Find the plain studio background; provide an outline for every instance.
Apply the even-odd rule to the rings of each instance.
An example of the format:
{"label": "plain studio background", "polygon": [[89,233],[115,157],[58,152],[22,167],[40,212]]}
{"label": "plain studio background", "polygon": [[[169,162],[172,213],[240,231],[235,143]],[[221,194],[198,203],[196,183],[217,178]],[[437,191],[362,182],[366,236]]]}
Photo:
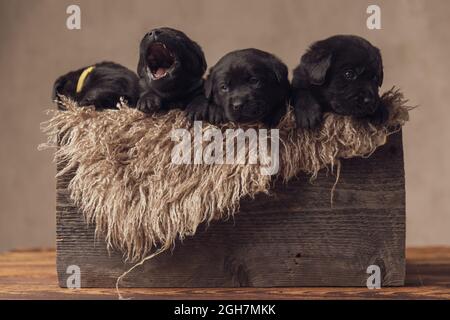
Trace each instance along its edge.
{"label": "plain studio background", "polygon": [[[407,192],[407,245],[427,245],[450,244],[450,148],[450,107],[449,69],[450,43],[450,2],[446,0],[396,1],[376,1],[382,11],[382,30],[367,30],[366,25],[366,8],[372,1],[350,0],[343,1],[257,0],[124,1],[103,0],[89,1],[0,0],[0,89],[1,95],[0,118],[0,250],[22,247],[55,246],[55,169],[50,152],[38,152],[36,148],[45,139],[39,130],[39,123],[47,119],[44,110],[55,107],[49,102],[53,81],[62,73],[103,60],[112,60],[136,70],[139,40],[151,27],[170,26],[183,30],[203,47],[210,67],[227,51],[240,48],[255,47],[272,52],[284,60],[291,70],[297,65],[300,56],[311,42],[339,33],[361,35],[380,48],[383,55],[385,70],[384,90],[398,84],[412,103],[421,106],[411,113],[411,121],[404,128],[405,157]],[[67,30],[66,25],[66,7],[77,3],[81,8],[81,30]]]}

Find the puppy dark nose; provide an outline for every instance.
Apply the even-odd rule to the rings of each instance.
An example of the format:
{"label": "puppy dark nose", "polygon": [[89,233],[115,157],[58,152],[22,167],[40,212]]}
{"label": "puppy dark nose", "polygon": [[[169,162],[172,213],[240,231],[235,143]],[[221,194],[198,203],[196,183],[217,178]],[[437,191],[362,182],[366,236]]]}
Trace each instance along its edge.
{"label": "puppy dark nose", "polygon": [[362,107],[367,113],[371,113],[375,112],[376,109],[378,104],[377,100],[377,96],[371,93],[366,93],[365,95],[361,96],[360,101],[360,103]]}
{"label": "puppy dark nose", "polygon": [[365,96],[367,97],[364,97],[363,101],[362,101],[364,105],[369,105],[373,103],[374,101],[373,97],[369,96]]}
{"label": "puppy dark nose", "polygon": [[159,36],[161,33],[161,31],[157,29],[153,30],[151,30],[151,31],[147,33],[148,37],[152,38],[156,40],[157,36]]}
{"label": "puppy dark nose", "polygon": [[360,93],[359,97],[358,98],[360,104],[364,106],[369,106],[374,103],[374,96],[371,92],[365,91],[367,92]]}
{"label": "puppy dark nose", "polygon": [[239,110],[243,105],[244,104],[243,100],[237,99],[238,100],[233,100],[231,104],[233,109],[235,110]]}

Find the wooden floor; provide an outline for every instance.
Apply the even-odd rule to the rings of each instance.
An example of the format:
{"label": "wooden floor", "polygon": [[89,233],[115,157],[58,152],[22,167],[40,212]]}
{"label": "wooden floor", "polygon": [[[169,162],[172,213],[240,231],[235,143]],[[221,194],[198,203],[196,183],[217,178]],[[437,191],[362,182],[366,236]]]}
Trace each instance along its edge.
{"label": "wooden floor", "polygon": [[[305,299],[450,299],[450,247],[434,247],[432,248],[412,248],[407,250],[407,278],[405,287],[385,288],[374,290],[363,288],[244,288],[225,289],[217,288],[212,289],[190,288],[179,289],[175,288],[167,289],[120,289],[121,294],[126,298],[147,299]],[[118,299],[117,292],[113,289],[81,289],[75,290],[58,288],[57,282],[54,250],[24,250],[0,254],[0,299]]]}

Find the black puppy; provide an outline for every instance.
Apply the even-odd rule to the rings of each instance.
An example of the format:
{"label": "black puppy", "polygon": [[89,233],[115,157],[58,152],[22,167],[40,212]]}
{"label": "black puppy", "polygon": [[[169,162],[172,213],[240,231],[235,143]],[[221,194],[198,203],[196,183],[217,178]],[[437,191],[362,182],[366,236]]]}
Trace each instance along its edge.
{"label": "black puppy", "polygon": [[149,113],[163,109],[184,108],[194,99],[203,92],[203,81],[202,77],[206,69],[206,62],[204,54],[200,46],[185,35],[183,32],[169,28],[157,28],[147,33],[142,40],[140,46],[140,57],[138,65],[138,74],[140,78],[141,95],[136,107],[141,111]]}
{"label": "black puppy", "polygon": [[218,62],[210,71],[205,83],[205,100],[201,103],[196,103],[187,110],[190,121],[205,120],[215,124],[231,121],[241,123],[260,121],[268,126],[275,126],[286,112],[289,96],[290,87],[288,79],[288,71],[285,64],[272,54],[256,49],[244,49],[231,52],[221,58]]}
{"label": "black puppy", "polygon": [[121,65],[111,62],[102,62],[91,66],[67,73],[56,80],[53,88],[52,99],[57,102],[59,109],[63,109],[58,95],[63,95],[68,97],[75,101],[81,106],[94,105],[96,109],[115,108],[121,97],[125,99],[132,108],[136,105],[139,94],[139,80],[136,74],[132,71]]}
{"label": "black puppy", "polygon": [[300,64],[294,71],[292,83],[292,99],[297,125],[306,128],[312,128],[320,124],[323,117],[323,112],[333,112],[343,115],[349,115],[361,118],[366,118],[374,124],[380,124],[386,121],[388,117],[388,109],[381,103],[378,90],[383,81],[383,67],[380,51],[366,40],[358,36],[346,35],[336,35],[325,40],[314,43],[302,57]]}

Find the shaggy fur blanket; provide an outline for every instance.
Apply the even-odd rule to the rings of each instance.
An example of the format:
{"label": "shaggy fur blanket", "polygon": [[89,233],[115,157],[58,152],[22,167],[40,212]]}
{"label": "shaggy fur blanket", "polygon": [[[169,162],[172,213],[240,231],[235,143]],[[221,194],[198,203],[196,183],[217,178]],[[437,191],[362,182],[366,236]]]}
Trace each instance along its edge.
{"label": "shaggy fur blanket", "polygon": [[[171,160],[172,151],[176,143],[172,138],[172,130],[190,127],[182,111],[174,110],[164,114],[146,115],[121,103],[118,110],[96,111],[92,108],[76,106],[72,101],[64,99],[65,111],[52,111],[51,119],[42,125],[42,129],[48,136],[48,142],[42,148],[56,147],[55,160],[65,166],[57,175],[63,175],[69,171],[75,171],[69,186],[71,198],[82,211],[89,223],[95,223],[97,235],[105,236],[108,247],[121,250],[128,261],[138,261],[155,249],[165,250],[171,247],[177,238],[181,239],[194,234],[201,223],[232,216],[238,210],[240,198],[253,197],[258,193],[268,193],[274,179],[287,181],[304,171],[313,179],[322,168],[332,168],[343,158],[366,156],[385,143],[388,136],[399,129],[407,121],[409,108],[400,91],[392,89],[381,97],[390,110],[390,117],[386,125],[377,127],[360,120],[328,113],[321,127],[315,130],[296,130],[292,111],[288,112],[279,125],[279,172],[274,176],[261,174],[260,164],[196,164],[192,165],[174,164]],[[220,128],[204,123],[201,130],[236,128],[232,123]],[[245,156],[249,158],[248,147]]]}

